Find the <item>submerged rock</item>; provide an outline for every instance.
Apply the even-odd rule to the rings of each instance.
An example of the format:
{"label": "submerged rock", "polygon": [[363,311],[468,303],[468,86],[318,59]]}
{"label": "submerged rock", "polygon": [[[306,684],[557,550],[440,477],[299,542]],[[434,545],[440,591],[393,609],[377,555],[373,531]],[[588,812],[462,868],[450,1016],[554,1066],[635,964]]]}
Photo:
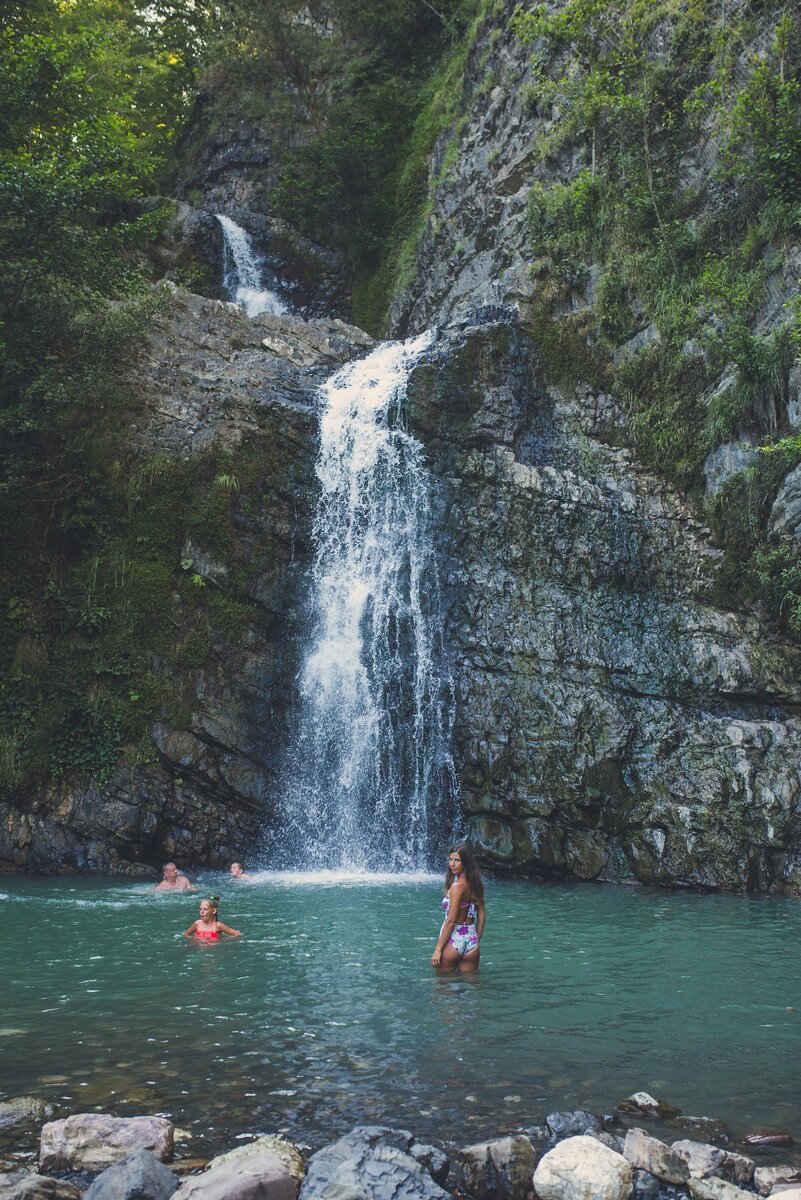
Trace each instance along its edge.
{"label": "submerged rock", "polygon": [[633,1190],[632,1169],[627,1160],[589,1136],[582,1135],[566,1139],[545,1154],[536,1168],[533,1179],[534,1189],[539,1200],[628,1200]]}
{"label": "submerged rock", "polygon": [[782,1130],[778,1131],[755,1131],[746,1135],[742,1140],[743,1144],[752,1147],[790,1146],[794,1144],[794,1137],[787,1131]]}
{"label": "submerged rock", "polygon": [[71,1169],[98,1172],[128,1157],[135,1151],[141,1149],[149,1150],[159,1161],[168,1162],[173,1158],[173,1124],[165,1118],[150,1116],[118,1118],[105,1114],[85,1113],[44,1124],[41,1133],[39,1164],[43,1170]]}
{"label": "submerged rock", "polygon": [[457,1152],[456,1163],[467,1191],[478,1200],[526,1200],[531,1190],[532,1177],[537,1163],[537,1153],[528,1137],[519,1134],[492,1141],[469,1146]]}
{"label": "submerged rock", "polygon": [[44,1121],[53,1115],[53,1106],[41,1099],[33,1096],[21,1096],[0,1102],[0,1128],[14,1125],[27,1120],[38,1121]]}
{"label": "submerged rock", "polygon": [[617,1112],[629,1115],[640,1115],[659,1120],[666,1120],[680,1115],[680,1109],[664,1101],[657,1099],[646,1092],[642,1091],[631,1095],[617,1105]]}

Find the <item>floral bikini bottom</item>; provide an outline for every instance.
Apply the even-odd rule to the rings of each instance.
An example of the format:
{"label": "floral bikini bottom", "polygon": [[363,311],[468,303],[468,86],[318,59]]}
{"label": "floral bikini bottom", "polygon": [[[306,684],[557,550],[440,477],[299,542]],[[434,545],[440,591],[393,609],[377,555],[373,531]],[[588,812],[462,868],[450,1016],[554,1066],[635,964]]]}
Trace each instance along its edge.
{"label": "floral bikini bottom", "polygon": [[464,956],[477,947],[479,943],[476,927],[473,923],[469,925],[462,925],[455,927],[447,943],[455,948],[460,956]]}

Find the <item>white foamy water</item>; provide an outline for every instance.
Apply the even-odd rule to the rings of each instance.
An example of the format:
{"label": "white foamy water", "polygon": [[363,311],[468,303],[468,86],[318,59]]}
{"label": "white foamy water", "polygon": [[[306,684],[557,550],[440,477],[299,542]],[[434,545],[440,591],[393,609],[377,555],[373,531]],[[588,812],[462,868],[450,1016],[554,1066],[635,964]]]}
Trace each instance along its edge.
{"label": "white foamy water", "polygon": [[301,702],[297,731],[280,800],[280,842],[273,856],[276,866],[362,870],[414,870],[429,865],[434,834],[442,830],[454,784],[449,748],[452,701],[451,680],[442,665],[441,619],[430,510],[431,483],[420,444],[404,429],[402,409],[410,370],[432,340],[428,333],[404,343],[387,343],[335,373],[324,386],[317,473],[321,489],[314,529],[316,556],[313,574],[311,633],[300,682]]}
{"label": "white foamy water", "polygon": [[215,214],[223,230],[223,288],[230,298],[242,306],[250,317],[266,312],[278,315],[288,312],[288,307],[275,292],[263,286],[263,263],[253,247],[250,237],[245,230],[230,218],[222,214]]}

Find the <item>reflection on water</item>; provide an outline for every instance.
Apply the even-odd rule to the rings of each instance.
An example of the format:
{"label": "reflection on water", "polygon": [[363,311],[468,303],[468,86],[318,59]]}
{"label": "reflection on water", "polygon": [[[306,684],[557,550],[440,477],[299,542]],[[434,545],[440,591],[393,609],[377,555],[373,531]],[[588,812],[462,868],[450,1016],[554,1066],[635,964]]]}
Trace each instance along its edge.
{"label": "reflection on water", "polygon": [[0,898],[0,961],[5,994],[0,1041],[0,1097],[39,1095],[65,1112],[97,1107],[123,1114],[163,1111],[194,1135],[182,1152],[202,1155],[229,1145],[238,1134],[281,1131],[316,1144],[362,1121],[407,1125],[423,1136],[462,1140],[537,1122],[551,1109],[580,1106],[605,1112],[633,1089],[655,1090],[687,1111],[720,1117],[737,1130],[753,1125],[801,1127],[798,1119],[801,943],[798,903],[788,899],[689,895],[603,887],[490,882],[481,968],[476,975],[435,976],[428,963],[440,925],[441,880],[434,877],[261,875],[251,885],[214,877],[202,885],[221,894],[221,918],[244,932],[243,938],[201,945],[181,935],[197,914],[200,895],[154,895],[152,889],[104,880],[9,879]]}

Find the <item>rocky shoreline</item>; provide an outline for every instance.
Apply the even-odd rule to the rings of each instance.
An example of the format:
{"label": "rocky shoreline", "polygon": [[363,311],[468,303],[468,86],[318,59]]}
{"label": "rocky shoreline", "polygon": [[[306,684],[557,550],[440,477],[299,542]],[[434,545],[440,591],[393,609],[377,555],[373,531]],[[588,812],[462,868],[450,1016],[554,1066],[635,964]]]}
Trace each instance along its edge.
{"label": "rocky shoreline", "polygon": [[[449,1200],[684,1200],[747,1200],[755,1195],[801,1200],[801,1164],[789,1161],[794,1141],[790,1132],[758,1130],[746,1135],[735,1150],[726,1127],[714,1118],[689,1116],[644,1091],[622,1100],[611,1115],[598,1116],[584,1110],[550,1113],[541,1124],[519,1127],[493,1139],[464,1146],[431,1146],[407,1130],[373,1125],[360,1126],[305,1158],[299,1147],[281,1137],[266,1134],[206,1161],[175,1153],[183,1134],[164,1116],[115,1117],[109,1114],[80,1113],[42,1125],[38,1163],[0,1172],[0,1200],[224,1200]],[[8,1124],[31,1097],[0,1103],[0,1124]]]}

